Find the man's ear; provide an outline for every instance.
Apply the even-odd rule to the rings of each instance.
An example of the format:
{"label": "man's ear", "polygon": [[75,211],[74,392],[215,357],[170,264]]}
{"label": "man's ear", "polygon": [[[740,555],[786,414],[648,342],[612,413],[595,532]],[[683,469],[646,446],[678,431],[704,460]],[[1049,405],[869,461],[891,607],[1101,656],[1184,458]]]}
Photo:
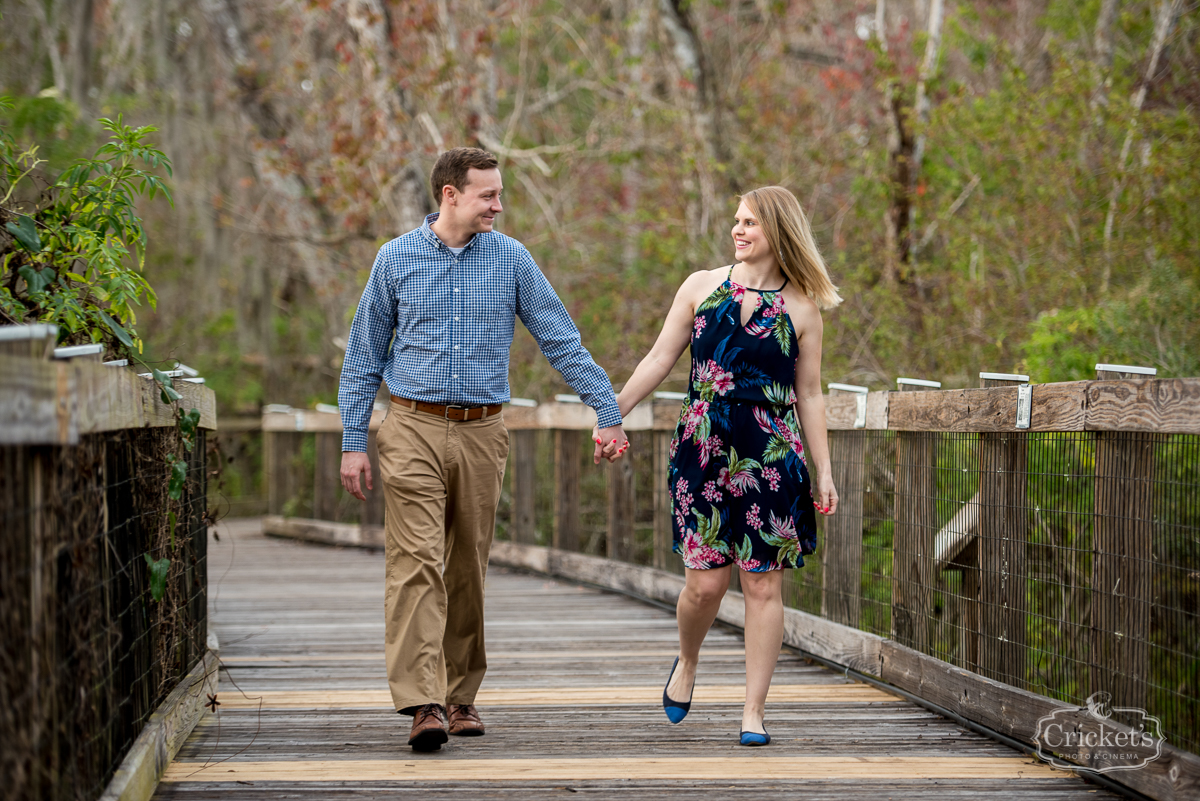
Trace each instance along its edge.
{"label": "man's ear", "polygon": [[458,192],[454,186],[447,184],[442,187],[442,201],[450,205],[456,205]]}

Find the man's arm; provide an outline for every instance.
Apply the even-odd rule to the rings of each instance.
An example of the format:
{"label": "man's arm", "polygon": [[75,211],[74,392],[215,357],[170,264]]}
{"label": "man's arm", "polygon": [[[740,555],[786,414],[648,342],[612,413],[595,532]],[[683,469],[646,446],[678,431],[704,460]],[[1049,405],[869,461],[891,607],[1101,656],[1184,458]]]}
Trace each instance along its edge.
{"label": "man's arm", "polygon": [[517,269],[516,313],[536,340],[542,353],[585,403],[596,411],[599,440],[594,460],[597,464],[602,454],[611,460],[623,453],[628,441],[621,426],[622,417],[609,377],[596,363],[582,343],[579,331],[555,291],[531,257],[526,253]]}
{"label": "man's arm", "polygon": [[366,488],[373,489],[370,465],[366,454],[371,413],[388,359],[396,323],[397,305],[387,272],[382,249],[375,261],[352,322],[339,384],[338,403],[343,425],[343,456],[341,474],[342,484],[348,492],[361,500],[366,500],[359,486],[359,475],[365,472]]}

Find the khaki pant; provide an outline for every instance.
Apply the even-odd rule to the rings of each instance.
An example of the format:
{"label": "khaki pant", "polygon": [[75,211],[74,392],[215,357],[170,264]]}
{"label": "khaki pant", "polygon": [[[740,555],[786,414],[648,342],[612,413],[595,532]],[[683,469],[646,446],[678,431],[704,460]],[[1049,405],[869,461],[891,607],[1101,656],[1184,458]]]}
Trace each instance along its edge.
{"label": "khaki pant", "polygon": [[484,637],[484,582],[509,445],[508,434],[500,415],[476,421],[453,422],[392,403],[377,436],[379,463],[386,507],[385,649],[390,690],[397,710],[428,703],[471,704],[486,672]]}

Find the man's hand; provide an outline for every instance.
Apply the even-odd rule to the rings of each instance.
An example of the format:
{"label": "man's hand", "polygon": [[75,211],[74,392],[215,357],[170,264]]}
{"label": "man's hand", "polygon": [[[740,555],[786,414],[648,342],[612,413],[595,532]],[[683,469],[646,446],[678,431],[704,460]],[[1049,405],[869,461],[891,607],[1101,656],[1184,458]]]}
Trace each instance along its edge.
{"label": "man's hand", "polygon": [[343,452],[340,472],[341,484],[347,492],[360,500],[365,501],[365,495],[360,487],[360,473],[365,473],[365,488],[373,490],[372,472],[369,458],[365,452]]}
{"label": "man's hand", "polygon": [[595,444],[594,464],[599,464],[602,457],[612,462],[619,458],[629,447],[629,441],[621,425],[601,429],[595,426],[593,430],[593,440]]}

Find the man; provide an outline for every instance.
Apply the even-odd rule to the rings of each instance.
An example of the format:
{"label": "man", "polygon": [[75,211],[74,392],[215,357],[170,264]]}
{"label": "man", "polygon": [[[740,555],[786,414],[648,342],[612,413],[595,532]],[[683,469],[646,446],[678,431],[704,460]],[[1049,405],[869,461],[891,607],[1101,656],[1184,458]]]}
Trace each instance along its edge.
{"label": "man", "polygon": [[499,413],[509,399],[508,366],[516,316],[521,318],[550,362],[598,416],[595,458],[617,459],[628,445],[611,383],[583,346],[577,327],[529,253],[520,243],[492,229],[501,210],[502,179],[495,156],[475,148],[455,148],[442,154],[431,173],[431,185],[441,207],[421,227],[385,244],[379,251],[352,323],[338,392],[344,430],[341,481],[347,492],[365,501],[359,478],[374,489],[367,449],[369,417],[381,380],[385,380],[393,401],[376,438],[386,511],[385,647],[390,689],[397,711],[414,716],[409,742],[414,750],[438,750],[448,735],[483,735],[484,727],[473,702],[486,670],[483,618],[484,580],[508,449],[508,436]]}

